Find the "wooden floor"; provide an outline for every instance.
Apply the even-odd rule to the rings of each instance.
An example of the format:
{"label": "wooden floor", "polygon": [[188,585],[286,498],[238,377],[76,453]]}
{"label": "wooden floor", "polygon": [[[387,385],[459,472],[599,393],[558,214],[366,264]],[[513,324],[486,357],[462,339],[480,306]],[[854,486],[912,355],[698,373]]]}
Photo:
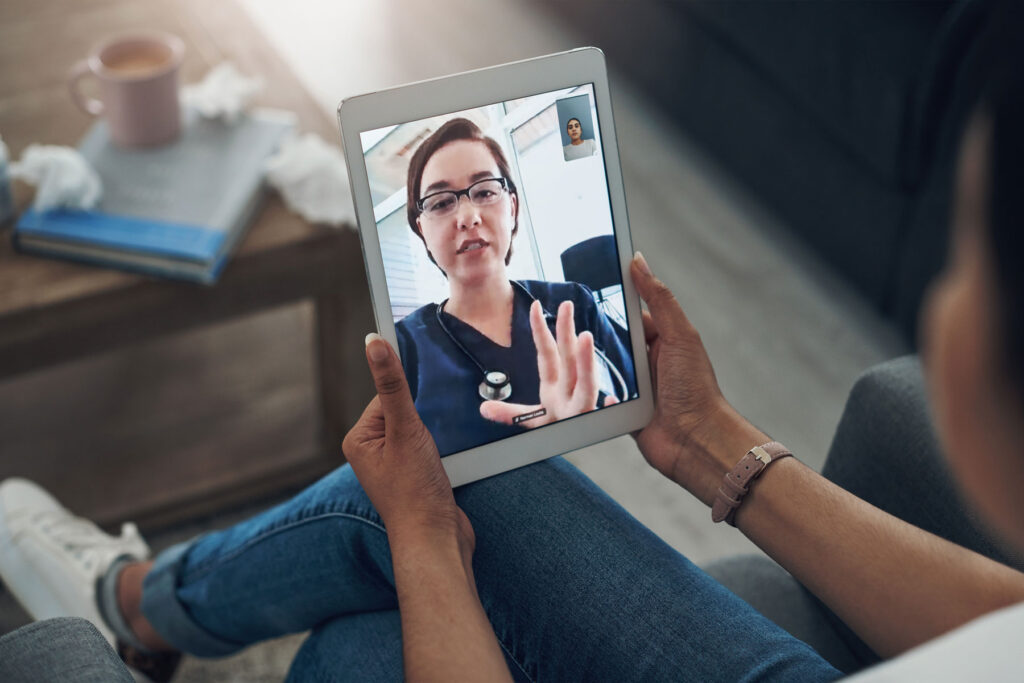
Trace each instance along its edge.
{"label": "wooden floor", "polygon": [[[864,368],[905,351],[890,331],[735,186],[613,72],[612,89],[633,239],[659,275],[670,285],[701,332],[726,395],[753,421],[789,446],[806,462],[820,468],[850,385]],[[53,469],[69,458],[112,471],[132,467],[133,453],[163,452],[165,467],[177,467],[176,453],[185,447],[232,452],[242,463],[248,448],[288,448],[313,434],[314,392],[308,359],[312,340],[308,310],[288,309],[51,370],[0,385],[0,433],[4,458],[42,459]],[[345,2],[242,0],[243,4],[325,109],[332,112],[342,97],[390,85],[578,46],[580,40],[527,5],[506,0],[477,3],[472,0]],[[627,436],[568,456],[645,524],[697,562],[752,548],[734,529],[710,523],[707,509],[649,468]],[[178,680],[280,680],[300,638],[292,637],[220,663],[189,662]],[[158,549],[205,526],[229,523],[245,511],[150,537]],[[5,596],[0,599],[0,633],[25,619]],[[501,26],[485,36],[460,33],[458,26]],[[461,22],[442,21],[445,16],[461,16]]]}

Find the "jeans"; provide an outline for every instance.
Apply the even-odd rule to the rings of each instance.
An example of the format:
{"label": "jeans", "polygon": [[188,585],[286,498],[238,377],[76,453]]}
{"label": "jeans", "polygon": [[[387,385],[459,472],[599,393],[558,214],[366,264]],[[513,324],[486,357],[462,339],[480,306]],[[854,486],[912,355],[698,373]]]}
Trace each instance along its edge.
{"label": "jeans", "polygon": [[[473,564],[480,597],[516,680],[576,680],[823,681],[841,676],[811,648],[766,619],[649,531],[568,462],[556,458],[458,488],[455,499],[474,525],[477,541]],[[345,465],[288,501],[229,529],[210,533],[161,553],[143,587],[143,612],[166,641],[195,656],[223,656],[266,638],[313,629],[294,661],[290,675],[293,680],[402,680],[401,636],[390,554],[384,527],[351,470]]]}
{"label": "jeans", "polygon": [[83,683],[132,683],[133,678],[118,656],[93,624],[84,619],[75,617],[61,617],[31,623],[0,637],[0,681],[16,681],[20,683],[71,681]]}

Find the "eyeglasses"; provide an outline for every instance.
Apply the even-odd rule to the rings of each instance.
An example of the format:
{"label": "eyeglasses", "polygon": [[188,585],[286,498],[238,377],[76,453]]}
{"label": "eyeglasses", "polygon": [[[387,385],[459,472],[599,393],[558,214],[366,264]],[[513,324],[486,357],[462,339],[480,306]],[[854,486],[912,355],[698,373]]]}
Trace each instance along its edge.
{"label": "eyeglasses", "polygon": [[416,206],[420,213],[425,215],[429,218],[443,218],[453,215],[457,210],[460,198],[464,195],[468,197],[472,205],[479,207],[493,204],[500,201],[502,191],[509,191],[509,181],[503,177],[480,180],[462,190],[436,192],[416,201]]}

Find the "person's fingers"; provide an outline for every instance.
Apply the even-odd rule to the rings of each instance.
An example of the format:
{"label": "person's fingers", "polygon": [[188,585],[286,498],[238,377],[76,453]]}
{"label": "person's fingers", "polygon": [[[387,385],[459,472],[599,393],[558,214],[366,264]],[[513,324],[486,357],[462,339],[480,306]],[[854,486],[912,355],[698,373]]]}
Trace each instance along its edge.
{"label": "person's fingers", "polygon": [[557,345],[559,352],[562,372],[559,379],[563,382],[565,394],[571,393],[576,383],[576,366],[577,338],[574,317],[574,307],[572,301],[567,300],[561,303],[558,309],[556,323]]}
{"label": "person's fingers", "polygon": [[662,342],[659,337],[649,346],[648,353],[648,357],[651,375],[652,385],[652,390],[657,396],[658,386],[658,363],[660,348]]}
{"label": "person's fingers", "polygon": [[350,462],[360,463],[363,455],[372,450],[374,445],[384,437],[384,419],[379,397],[375,395],[364,410],[361,416],[345,436],[342,446],[342,450],[346,458]]}
{"label": "person's fingers", "polygon": [[557,344],[550,331],[545,320],[540,302],[535,300],[530,309],[530,319],[532,335],[538,356],[538,371],[541,384],[558,382],[559,370],[559,361]]}
{"label": "person's fingers", "polygon": [[654,320],[648,311],[642,311],[642,321],[646,344],[650,346],[657,340],[659,335],[657,326]]}
{"label": "person's fingers", "polygon": [[620,402],[618,398],[610,395],[606,395],[603,402],[603,407],[608,407],[619,403]]}
{"label": "person's fingers", "polygon": [[634,283],[641,297],[647,304],[658,331],[663,336],[679,336],[688,328],[690,324],[683,311],[669,288],[654,276],[642,254],[638,251],[631,262],[630,272]]}
{"label": "person's fingers", "polygon": [[386,341],[374,332],[366,336],[366,354],[379,398],[382,414],[389,431],[393,425],[398,426],[410,421],[418,421],[419,417],[412,400],[403,368],[397,355]]}
{"label": "person's fingers", "polygon": [[648,311],[642,311],[642,321],[647,349],[652,381],[652,389],[657,393],[657,364],[659,348],[661,342],[661,338],[656,323]]}
{"label": "person's fingers", "polygon": [[[542,410],[542,404],[531,405],[493,401],[486,401],[481,404],[480,409],[481,416],[489,420],[509,425],[518,425],[528,429],[550,423],[550,417],[545,413],[534,415]],[[526,419],[521,418],[532,415],[534,416]]]}
{"label": "person's fingers", "polygon": [[364,410],[357,424],[361,424],[368,434],[373,436],[378,430],[383,437],[384,414],[379,396],[375,395],[370,401]]}
{"label": "person's fingers", "polygon": [[572,396],[574,405],[583,410],[593,410],[596,406],[598,394],[598,387],[596,357],[594,350],[594,339],[591,332],[587,331],[579,335],[576,354],[576,361],[577,381]]}

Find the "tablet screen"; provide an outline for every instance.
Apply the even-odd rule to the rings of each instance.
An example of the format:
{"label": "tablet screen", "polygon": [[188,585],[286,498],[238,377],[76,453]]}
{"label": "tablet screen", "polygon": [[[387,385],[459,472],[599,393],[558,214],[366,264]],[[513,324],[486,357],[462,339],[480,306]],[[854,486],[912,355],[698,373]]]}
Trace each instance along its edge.
{"label": "tablet screen", "polygon": [[601,139],[592,84],[577,86],[360,133],[400,356],[418,412],[444,456],[637,398],[637,388]]}

